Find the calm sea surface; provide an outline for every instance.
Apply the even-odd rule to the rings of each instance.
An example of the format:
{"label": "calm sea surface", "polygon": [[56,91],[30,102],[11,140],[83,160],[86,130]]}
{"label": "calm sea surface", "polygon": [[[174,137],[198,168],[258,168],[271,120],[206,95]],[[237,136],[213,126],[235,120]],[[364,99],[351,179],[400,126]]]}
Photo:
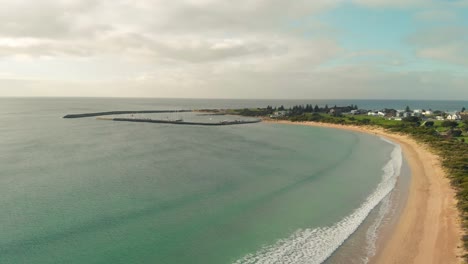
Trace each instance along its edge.
{"label": "calm sea surface", "polygon": [[[397,147],[376,137],[357,133],[321,128],[265,124],[219,127],[184,126],[157,124],[106,122],[94,118],[62,119],[64,114],[115,110],[214,108],[297,104],[290,101],[284,102],[237,100],[120,99],[1,98],[0,104],[0,263],[226,263],[320,263],[327,259],[356,229],[369,213],[393,188],[401,166],[401,153]],[[393,102],[388,107],[410,106],[416,108],[460,109],[463,103],[434,102],[426,106],[404,102]],[[382,104],[370,101],[335,101],[338,105],[352,103],[368,109]]]}

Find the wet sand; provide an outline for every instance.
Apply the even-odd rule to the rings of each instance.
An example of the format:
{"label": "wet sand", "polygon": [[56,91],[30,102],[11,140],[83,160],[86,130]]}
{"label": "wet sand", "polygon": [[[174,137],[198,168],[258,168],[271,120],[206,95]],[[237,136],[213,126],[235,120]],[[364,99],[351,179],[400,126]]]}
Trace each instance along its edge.
{"label": "wet sand", "polygon": [[274,123],[324,127],[348,130],[382,136],[400,145],[411,170],[411,179],[407,202],[397,220],[394,228],[384,239],[371,263],[385,264],[389,263],[396,264],[408,264],[412,263],[419,264],[441,264],[464,263],[460,256],[463,254],[461,241],[462,231],[458,212],[456,208],[455,192],[452,187],[442,168],[439,157],[431,152],[427,147],[420,144],[408,136],[387,132],[379,128],[355,126],[348,126],[333,124],[310,122],[267,121],[269,123]]}

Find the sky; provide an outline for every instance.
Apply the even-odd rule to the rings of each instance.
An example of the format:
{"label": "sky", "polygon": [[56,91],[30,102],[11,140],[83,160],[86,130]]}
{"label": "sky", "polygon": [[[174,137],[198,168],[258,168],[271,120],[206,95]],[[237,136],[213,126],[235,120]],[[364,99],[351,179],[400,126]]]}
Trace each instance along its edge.
{"label": "sky", "polygon": [[468,100],[468,0],[241,0],[233,1],[211,0],[13,0],[0,0],[0,96],[164,97],[187,98],[344,99],[433,99]]}

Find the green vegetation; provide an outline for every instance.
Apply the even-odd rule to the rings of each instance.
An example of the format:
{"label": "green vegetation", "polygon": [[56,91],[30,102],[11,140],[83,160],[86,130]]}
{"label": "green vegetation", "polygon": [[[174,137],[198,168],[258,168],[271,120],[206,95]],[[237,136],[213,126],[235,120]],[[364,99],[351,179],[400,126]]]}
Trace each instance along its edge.
{"label": "green vegetation", "polygon": [[[392,132],[405,134],[409,135],[418,141],[428,145],[442,158],[442,165],[446,171],[453,185],[457,189],[458,204],[463,222],[464,229],[468,231],[468,134],[462,130],[466,131],[468,124],[464,123],[460,125],[459,123],[450,121],[431,121],[421,124],[421,119],[413,117],[409,118],[405,118],[401,121],[389,120],[381,117],[377,117],[361,115],[350,115],[337,117],[324,114],[306,114],[299,116],[291,116],[288,120],[295,121],[312,121],[337,124],[352,125],[378,126]],[[465,246],[468,250],[468,240],[464,241]],[[446,133],[439,133],[442,131]]]}
{"label": "green vegetation", "polygon": [[[286,116],[277,116],[274,118],[297,122],[310,121],[337,124],[360,126],[372,126],[381,127],[391,132],[409,135],[416,140],[427,145],[437,154],[441,157],[442,165],[451,181],[457,192],[458,204],[465,231],[468,231],[468,120],[462,122],[433,120],[425,121],[418,117],[413,116],[404,118],[400,121],[374,116],[369,116],[365,114],[360,114],[354,115],[341,113],[348,113],[352,110],[358,110],[357,106],[341,107],[336,107],[330,108],[326,106],[323,108],[308,106],[303,107],[297,106],[290,109]],[[251,114],[268,113],[264,116],[270,115],[276,111],[275,107],[262,110],[249,111],[241,110],[239,113],[243,112]],[[463,240],[465,249],[468,249],[468,233]],[[393,114],[395,110],[389,109],[384,109],[385,114]],[[409,112],[409,106],[406,111]]]}

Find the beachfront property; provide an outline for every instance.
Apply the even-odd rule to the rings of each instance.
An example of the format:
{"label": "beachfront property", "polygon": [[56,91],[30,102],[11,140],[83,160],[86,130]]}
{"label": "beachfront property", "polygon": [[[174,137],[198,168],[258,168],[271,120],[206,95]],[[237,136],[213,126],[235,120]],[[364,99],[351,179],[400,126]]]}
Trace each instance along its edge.
{"label": "beachfront property", "polygon": [[447,120],[451,120],[455,121],[457,120],[461,120],[461,117],[459,113],[458,112],[453,114],[448,114],[447,116]]}
{"label": "beachfront property", "polygon": [[289,111],[283,110],[281,111],[275,111],[271,116],[270,114],[270,118],[275,118],[284,117],[288,115]]}
{"label": "beachfront property", "polygon": [[429,110],[426,110],[421,113],[425,116],[428,116],[433,115],[433,111]]}
{"label": "beachfront property", "polygon": [[379,116],[384,117],[386,114],[384,112],[380,111],[369,111],[368,114],[368,116]]}
{"label": "beachfront property", "polygon": [[[411,111],[403,110],[387,109],[377,111],[379,110],[371,110],[367,112],[368,116],[378,117],[382,117],[391,120],[395,120],[400,121],[405,118],[412,117],[417,117],[421,118],[425,120],[436,120],[441,121],[446,120],[453,120],[458,121],[463,119],[468,120],[468,112],[460,113],[461,112],[456,112],[449,114],[444,113],[446,112],[428,110],[424,110],[416,109]],[[356,114],[356,112],[352,112],[349,114]]]}

